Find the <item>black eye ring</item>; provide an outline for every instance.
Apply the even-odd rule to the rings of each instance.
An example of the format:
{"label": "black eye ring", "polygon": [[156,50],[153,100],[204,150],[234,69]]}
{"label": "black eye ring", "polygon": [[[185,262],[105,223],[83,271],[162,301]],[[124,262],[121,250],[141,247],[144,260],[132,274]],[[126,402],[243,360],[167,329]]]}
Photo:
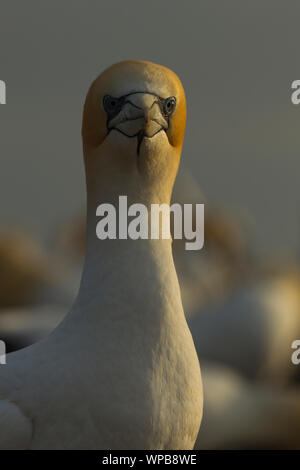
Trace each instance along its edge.
{"label": "black eye ring", "polygon": [[176,98],[173,96],[164,100],[163,105],[163,112],[165,116],[170,116],[173,112],[176,106]]}
{"label": "black eye ring", "polygon": [[103,106],[105,111],[109,113],[110,113],[114,112],[117,108],[118,104],[118,99],[113,97],[109,95],[105,95],[103,98]]}

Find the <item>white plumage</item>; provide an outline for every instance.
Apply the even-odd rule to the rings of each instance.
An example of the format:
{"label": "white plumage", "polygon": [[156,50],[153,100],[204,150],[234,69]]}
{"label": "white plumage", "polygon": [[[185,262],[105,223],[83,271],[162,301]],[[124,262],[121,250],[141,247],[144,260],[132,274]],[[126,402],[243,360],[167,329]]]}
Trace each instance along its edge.
{"label": "white plumage", "polygon": [[[8,355],[7,365],[0,368],[0,425],[6,431],[0,434],[0,448],[33,449],[191,449],[196,439],[202,415],[202,389],[199,365],[192,338],[185,319],[171,248],[171,240],[98,240],[96,236],[96,206],[102,202],[115,203],[120,194],[127,194],[129,202],[141,202],[149,207],[151,203],[169,203],[179,162],[185,123],[185,99],[181,83],[174,73],[163,67],[144,62],[129,61],[117,64],[106,71],[93,83],[86,100],[83,121],[83,137],[88,194],[87,245],[85,264],[79,294],[69,313],[62,322],[49,336],[32,346]],[[139,93],[139,105],[145,116],[142,129],[145,134],[137,152],[137,139],[114,130],[107,133],[107,117],[101,103],[104,95],[119,97],[131,93]],[[148,113],[149,94],[163,99],[176,96],[176,108],[170,117],[168,129],[162,129],[153,136],[149,135]],[[130,121],[130,104],[125,114]],[[122,120],[122,131],[127,128]]]}

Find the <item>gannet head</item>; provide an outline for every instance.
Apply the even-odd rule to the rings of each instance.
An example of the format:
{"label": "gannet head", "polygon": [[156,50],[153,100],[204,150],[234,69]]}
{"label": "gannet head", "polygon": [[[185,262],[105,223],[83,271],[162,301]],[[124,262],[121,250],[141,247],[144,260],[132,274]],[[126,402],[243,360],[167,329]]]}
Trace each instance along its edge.
{"label": "gannet head", "polygon": [[184,91],[181,83],[175,73],[165,67],[144,61],[124,61],[113,65],[103,72],[92,84],[88,92],[84,108],[82,131],[87,179],[103,184],[107,181],[115,181],[115,190],[123,191],[130,187],[134,191],[141,187],[155,187],[157,192],[159,186],[164,186],[160,199],[169,199],[178,167],[184,134],[186,115],[186,104]]}

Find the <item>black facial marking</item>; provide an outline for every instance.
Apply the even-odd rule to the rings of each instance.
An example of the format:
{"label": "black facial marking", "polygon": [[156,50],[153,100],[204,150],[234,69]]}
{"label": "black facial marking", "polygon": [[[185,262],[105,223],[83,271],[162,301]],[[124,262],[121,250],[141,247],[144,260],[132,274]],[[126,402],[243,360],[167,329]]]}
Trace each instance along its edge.
{"label": "black facial marking", "polygon": [[163,127],[157,131],[153,136],[146,136],[150,138],[163,130],[166,131],[169,127],[169,118],[173,112],[176,106],[176,98],[172,96],[165,99],[159,96],[154,93],[149,92],[137,91],[122,96],[118,98],[113,97],[109,95],[105,95],[103,98],[103,107],[107,114],[107,119],[106,123],[107,129],[107,135],[112,131],[110,130],[115,130],[129,138],[136,137],[137,139],[137,154],[139,157],[140,149],[143,140],[146,135],[144,130],[139,130],[136,134],[132,135],[128,135],[117,127],[109,127],[110,121],[119,114],[122,108],[126,103],[130,103],[134,107],[138,109],[142,109],[131,101],[129,97],[135,94],[149,94],[155,96],[157,99],[153,103],[151,107],[158,103],[161,112],[167,123],[167,127],[165,130]]}
{"label": "black facial marking", "polygon": [[109,95],[105,95],[103,98],[103,105],[104,109],[107,113],[108,121],[117,115],[121,110],[124,103],[124,101],[123,97],[119,98],[115,98]]}
{"label": "black facial marking", "polygon": [[139,155],[140,151],[140,147],[142,142],[145,135],[144,131],[142,129],[137,135],[137,155]]}

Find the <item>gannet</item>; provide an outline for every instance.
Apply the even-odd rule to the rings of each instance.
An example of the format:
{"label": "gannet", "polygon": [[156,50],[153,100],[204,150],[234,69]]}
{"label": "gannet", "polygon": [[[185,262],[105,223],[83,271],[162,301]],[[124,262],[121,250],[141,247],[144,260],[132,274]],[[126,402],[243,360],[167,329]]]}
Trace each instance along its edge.
{"label": "gannet", "polygon": [[178,282],[172,256],[171,239],[145,240],[99,240],[96,236],[96,208],[102,202],[115,204],[120,194],[126,195],[130,203],[169,203],[179,163],[184,134],[186,111],[184,90],[178,77],[165,67],[142,61],[125,61],[109,67],[91,85],[84,106],[82,131],[87,190],[87,241],[85,261],[79,293],[70,311],[57,328],[40,342],[7,356],[7,364],[0,367],[0,423],[5,432],[0,434],[0,449],[192,449],[198,433],[202,415],[202,387],[199,363],[192,338],[185,319]]}

